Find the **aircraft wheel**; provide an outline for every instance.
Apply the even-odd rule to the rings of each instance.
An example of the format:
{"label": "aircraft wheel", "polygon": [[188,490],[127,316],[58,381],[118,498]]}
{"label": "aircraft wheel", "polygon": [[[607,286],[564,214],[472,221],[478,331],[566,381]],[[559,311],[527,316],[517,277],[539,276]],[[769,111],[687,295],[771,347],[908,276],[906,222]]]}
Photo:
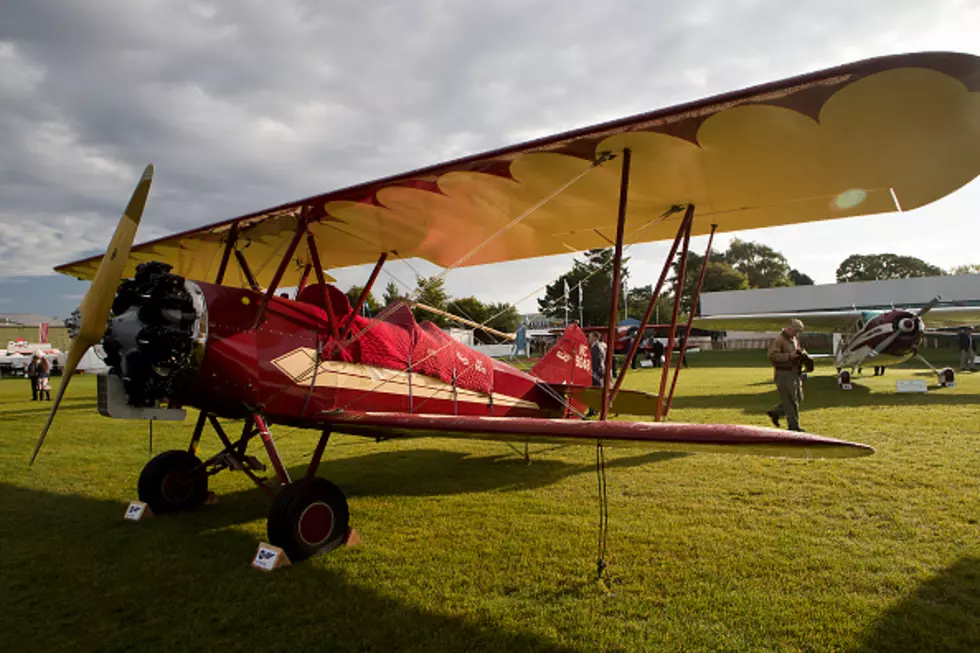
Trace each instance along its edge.
{"label": "aircraft wheel", "polygon": [[138,485],[139,499],[150,507],[155,514],[161,514],[196,508],[206,500],[208,493],[208,478],[198,457],[186,451],[174,450],[159,454],[149,461],[140,474]]}
{"label": "aircraft wheel", "polygon": [[946,367],[939,371],[938,376],[939,383],[941,387],[955,387],[955,373],[953,369],[949,367]]}
{"label": "aircraft wheel", "polygon": [[339,546],[347,535],[349,524],[349,511],[346,496],[336,485],[324,479],[314,477],[302,479],[284,487],[275,499],[269,513],[267,527],[269,542],[283,549],[292,561],[300,561],[322,551],[327,551]]}

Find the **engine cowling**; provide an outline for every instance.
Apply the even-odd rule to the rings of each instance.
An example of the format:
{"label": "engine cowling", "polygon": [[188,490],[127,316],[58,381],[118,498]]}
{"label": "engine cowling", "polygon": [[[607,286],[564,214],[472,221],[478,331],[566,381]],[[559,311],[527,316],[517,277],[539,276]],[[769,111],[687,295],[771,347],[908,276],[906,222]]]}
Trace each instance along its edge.
{"label": "engine cowling", "polygon": [[172,266],[157,262],[139,264],[134,278],[123,281],[113,302],[111,317],[102,342],[110,372],[122,378],[129,404],[136,407],[149,407],[171,396],[193,374],[202,359],[207,338],[207,306],[203,292],[195,283],[170,273]]}
{"label": "engine cowling", "polygon": [[905,317],[902,317],[897,320],[896,327],[898,331],[908,334],[914,333],[918,330],[919,326],[918,324],[919,320],[913,316],[909,316]]}

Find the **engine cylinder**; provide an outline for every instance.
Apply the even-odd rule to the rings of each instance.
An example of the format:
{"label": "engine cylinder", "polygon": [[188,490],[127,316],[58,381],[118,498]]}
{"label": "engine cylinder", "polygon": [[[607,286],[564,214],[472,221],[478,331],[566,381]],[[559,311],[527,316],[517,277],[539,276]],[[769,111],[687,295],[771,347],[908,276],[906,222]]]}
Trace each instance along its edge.
{"label": "engine cylinder", "polygon": [[171,396],[193,373],[202,359],[207,338],[207,308],[204,294],[196,284],[170,272],[172,265],[156,262],[139,264],[134,278],[122,282],[112,307],[112,314],[103,341],[106,363],[123,381],[129,404],[138,407],[149,407]]}

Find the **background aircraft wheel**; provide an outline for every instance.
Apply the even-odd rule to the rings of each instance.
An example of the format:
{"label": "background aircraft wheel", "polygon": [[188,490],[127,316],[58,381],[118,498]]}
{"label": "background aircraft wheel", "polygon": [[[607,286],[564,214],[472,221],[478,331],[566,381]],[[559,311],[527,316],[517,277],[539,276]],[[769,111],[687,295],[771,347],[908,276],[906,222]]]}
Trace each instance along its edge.
{"label": "background aircraft wheel", "polygon": [[348,532],[349,518],[347,499],[341,490],[334,484],[324,479],[314,477],[302,479],[281,489],[270,510],[267,525],[269,542],[285,550],[291,561],[303,560],[321,551],[330,550],[342,543]]}
{"label": "background aircraft wheel", "polygon": [[160,454],[150,460],[141,472],[138,483],[138,494],[141,501],[149,505],[155,515],[195,508],[206,500],[208,493],[208,478],[198,457],[186,451],[172,450]]}

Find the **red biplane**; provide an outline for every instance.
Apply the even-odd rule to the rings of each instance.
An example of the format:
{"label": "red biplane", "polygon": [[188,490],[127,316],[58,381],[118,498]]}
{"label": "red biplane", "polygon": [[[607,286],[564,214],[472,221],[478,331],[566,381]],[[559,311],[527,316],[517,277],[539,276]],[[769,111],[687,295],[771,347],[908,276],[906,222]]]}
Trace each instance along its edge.
{"label": "red biplane", "polygon": [[[148,462],[139,479],[139,496],[158,514],[191,508],[206,500],[209,476],[226,469],[243,471],[274,499],[268,520],[268,538],[298,560],[339,543],[348,533],[348,504],[340,489],[315,474],[331,432],[382,438],[406,436],[464,437],[524,442],[610,443],[670,450],[732,452],[808,457],[843,457],[870,454],[870,447],[827,438],[752,426],[665,423],[679,370],[664,370],[657,396],[619,390],[630,363],[614,381],[608,371],[603,386],[592,389],[585,338],[574,326],[529,374],[469,350],[427,323],[418,324],[404,305],[391,306],[375,318],[364,318],[330,282],[325,270],[374,262],[364,293],[369,291],[388,257],[420,257],[450,269],[615,245],[609,325],[615,325],[623,245],[674,238],[639,332],[643,331],[674,258],[686,260],[690,236],[892,211],[922,206],[953,192],[980,172],[980,58],[955,53],[925,53],[878,58],[579,130],[297,201],[132,247],[154,171],[147,167],[105,255],[59,266],[56,271],[92,281],[80,313],[66,374],[34,454],[35,458],[81,354],[101,340],[112,372],[99,378],[99,410],[115,418],[182,418],[184,405],[201,409],[187,449],[162,453]],[[320,437],[302,480],[290,477],[269,429],[278,424],[315,429]],[[278,478],[278,493],[254,473],[264,466],[247,451],[254,438],[261,442]],[[208,423],[221,441],[220,451],[201,460],[198,444]],[[607,422],[610,412],[633,412],[654,417],[652,422]],[[220,420],[243,420],[240,435],[231,438]],[[277,288],[298,287],[295,300],[278,297]],[[600,421],[579,419],[587,406],[599,410]],[[678,332],[678,296],[669,333]]]}

